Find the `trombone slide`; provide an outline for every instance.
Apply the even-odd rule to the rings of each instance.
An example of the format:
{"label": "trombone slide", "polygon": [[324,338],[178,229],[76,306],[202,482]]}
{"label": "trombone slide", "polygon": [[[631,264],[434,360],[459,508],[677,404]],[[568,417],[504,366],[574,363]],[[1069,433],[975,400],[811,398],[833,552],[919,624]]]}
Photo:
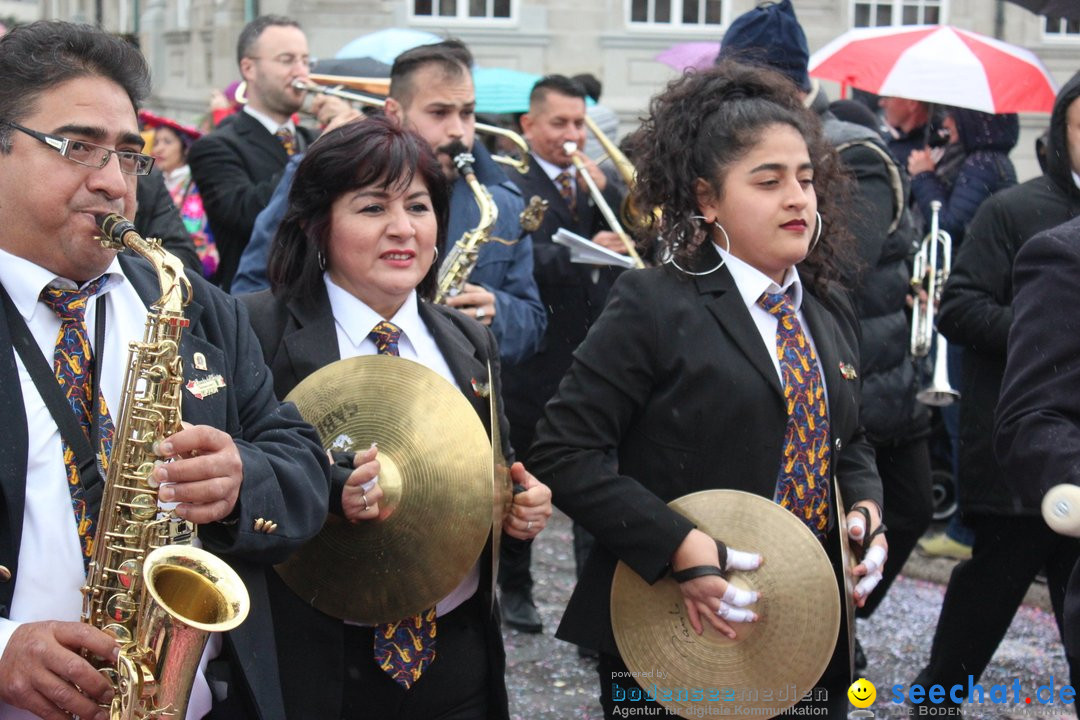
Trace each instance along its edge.
{"label": "trombone slide", "polygon": [[645,268],[644,263],[637,252],[632,240],[622,227],[617,218],[590,174],[583,160],[576,154],[578,149],[576,143],[566,142],[563,147],[577,169],[577,177],[584,181],[594,202],[609,226],[619,237],[637,268]]}

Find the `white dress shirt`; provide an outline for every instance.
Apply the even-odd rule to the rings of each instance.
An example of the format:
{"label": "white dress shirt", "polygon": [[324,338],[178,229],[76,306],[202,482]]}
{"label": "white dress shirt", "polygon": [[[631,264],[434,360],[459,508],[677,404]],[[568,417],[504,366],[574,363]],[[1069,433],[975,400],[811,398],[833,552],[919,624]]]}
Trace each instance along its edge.
{"label": "white dress shirt", "polygon": [[564,168],[556,165],[532,153],[532,156],[536,163],[541,167],[552,182],[558,187],[557,176],[564,172],[568,174],[570,178],[571,190],[575,196],[577,192],[577,180],[576,182],[577,167],[572,164]]}
{"label": "white dress shirt", "polygon": [[771,359],[782,388],[784,383],[777,354],[776,335],[778,319],[757,303],[763,293],[785,293],[789,295],[796,310],[797,316],[803,332],[814,351],[823,385],[827,393],[825,377],[812,335],[801,309],[803,290],[800,277],[794,267],[788,268],[782,285],[778,286],[773,280],[760,271],[714,243],[718,252],[723,259],[734,280],[737,289],[748,309]]}
{"label": "white dress shirt", "polygon": [[253,108],[249,105],[245,105],[243,111],[255,119],[266,128],[271,135],[276,135],[277,131],[283,128],[287,128],[291,133],[294,139],[294,146],[297,152],[305,149],[300,147],[296,125],[290,116],[285,123],[280,124],[275,120],[267,115]]}
{"label": "white dress shirt", "polygon": [[[369,334],[384,318],[352,294],[336,285],[325,273],[324,278],[335,323],[340,359],[377,354],[378,350]],[[414,290],[395,315],[388,320],[402,330],[398,346],[399,356],[417,362],[440,375],[455,387],[459,387],[433,336],[419,315],[417,294]],[[480,573],[478,560],[458,586],[435,605],[437,616],[446,615],[471,597],[478,590]]]}
{"label": "white dress shirt", "polygon": [[[27,422],[28,446],[25,501],[18,570],[9,618],[0,618],[0,656],[19,624],[46,620],[79,621],[85,572],[63,458],[61,434],[19,355],[15,354]],[[110,371],[101,373],[100,387],[117,428],[129,342],[143,338],[147,309],[115,258],[105,273],[109,277],[99,294],[106,296],[107,315],[102,363]],[[24,259],[0,250],[0,280],[51,368],[61,321],[53,310],[38,298],[47,285],[75,289],[78,285]],[[202,673],[208,658],[215,657],[220,647],[220,638],[208,645],[191,696],[187,718],[193,720],[206,714],[212,705],[209,690]],[[89,342],[94,345],[97,316],[96,298],[89,299],[85,317]],[[0,720],[28,720],[37,716],[0,702]]]}

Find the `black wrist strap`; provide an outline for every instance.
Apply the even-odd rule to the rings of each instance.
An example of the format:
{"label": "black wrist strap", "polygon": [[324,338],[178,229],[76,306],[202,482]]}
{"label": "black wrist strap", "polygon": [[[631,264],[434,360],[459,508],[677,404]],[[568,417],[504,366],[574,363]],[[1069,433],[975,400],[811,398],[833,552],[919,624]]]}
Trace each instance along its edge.
{"label": "black wrist strap", "polygon": [[727,567],[727,550],[726,546],[723,542],[716,540],[720,565],[718,566],[708,566],[706,565],[690,567],[679,571],[672,571],[671,576],[676,582],[681,583],[701,577],[708,576],[725,576]]}
{"label": "black wrist strap", "polygon": [[882,522],[870,533],[864,541],[864,546],[868,548],[875,537],[886,532],[887,528],[884,522]]}
{"label": "black wrist strap", "polygon": [[[64,440],[73,451],[89,517],[98,517],[103,490],[103,473],[91,443],[97,441],[99,431],[96,411],[91,414],[91,439],[87,436],[71,408],[48,361],[42,353],[26,323],[4,287],[0,284],[0,293],[14,346],[34,384],[55,422]],[[104,296],[98,296],[91,396],[96,406],[103,348],[106,306]]]}

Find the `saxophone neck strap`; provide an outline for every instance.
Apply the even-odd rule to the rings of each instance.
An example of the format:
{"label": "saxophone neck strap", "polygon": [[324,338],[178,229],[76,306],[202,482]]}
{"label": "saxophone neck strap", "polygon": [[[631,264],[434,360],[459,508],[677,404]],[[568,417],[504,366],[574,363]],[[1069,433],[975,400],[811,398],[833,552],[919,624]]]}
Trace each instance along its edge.
{"label": "saxophone neck strap", "polygon": [[[103,490],[103,472],[93,447],[98,443],[99,433],[98,412],[91,413],[91,437],[88,439],[58,383],[50,362],[42,353],[25,321],[1,283],[0,294],[13,344],[34,384],[66,442],[74,454],[88,512],[91,517],[98,516]],[[105,295],[99,295],[96,304],[96,319],[91,396],[96,401],[101,373],[106,315]]]}

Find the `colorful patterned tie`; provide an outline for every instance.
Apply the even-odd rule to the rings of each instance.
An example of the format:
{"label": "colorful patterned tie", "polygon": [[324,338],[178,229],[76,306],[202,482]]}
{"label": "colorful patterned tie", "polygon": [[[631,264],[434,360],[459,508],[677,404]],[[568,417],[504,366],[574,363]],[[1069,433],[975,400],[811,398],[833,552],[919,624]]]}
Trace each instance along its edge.
{"label": "colorful patterned tie", "polygon": [[830,462],[829,425],[824,388],[815,351],[804,334],[791,299],[784,293],[764,293],[757,303],[777,319],[776,351],[783,379],[788,416],[783,455],[776,488],[775,501],[796,514],[815,534],[820,540],[824,540],[828,526]]}
{"label": "colorful patterned tie", "polygon": [[[418,680],[423,672],[436,658],[436,609],[432,607],[416,615],[395,622],[380,624],[374,628],[374,659],[383,671],[407,690]],[[379,354],[399,356],[398,344],[402,330],[389,321],[380,321],[369,335],[376,345]]]}
{"label": "colorful patterned tie", "polygon": [[278,139],[289,156],[294,155],[296,151],[295,140],[292,131],[287,127],[283,126],[276,131],[275,135]]}
{"label": "colorful patterned tie", "polygon": [[556,176],[555,181],[559,189],[560,194],[571,210],[575,210],[575,197],[569,171],[562,171]]}
{"label": "colorful patterned tie", "polygon": [[[54,356],[54,370],[57,381],[63,390],[71,408],[79,420],[89,440],[91,433],[91,407],[95,405],[99,423],[101,469],[107,468],[115,431],[104,397],[100,393],[95,403],[91,397],[92,352],[85,325],[85,312],[89,299],[98,293],[107,278],[103,275],[80,290],[67,290],[49,287],[42,290],[40,299],[56,313],[61,321]],[[92,553],[96,519],[88,514],[75,456],[71,447],[64,440],[63,452],[68,484],[83,555],[84,567],[88,565]]]}

